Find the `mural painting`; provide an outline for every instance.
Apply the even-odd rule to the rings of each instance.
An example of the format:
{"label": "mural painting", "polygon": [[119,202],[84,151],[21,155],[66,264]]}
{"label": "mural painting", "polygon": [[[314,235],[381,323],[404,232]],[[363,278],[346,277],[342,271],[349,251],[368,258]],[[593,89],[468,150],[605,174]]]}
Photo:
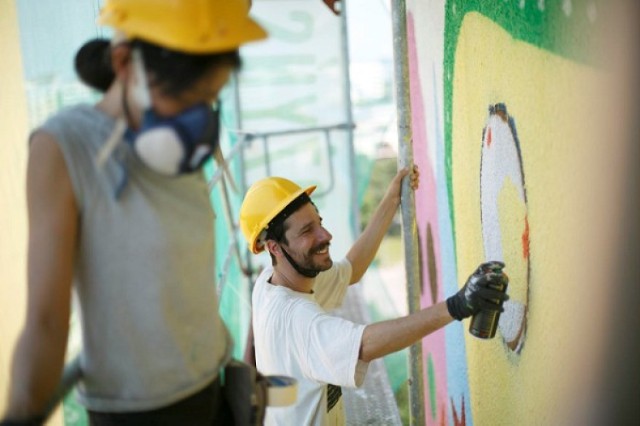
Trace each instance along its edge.
{"label": "mural painting", "polygon": [[[412,120],[412,133],[414,141],[414,155],[421,174],[421,188],[416,194],[416,214],[421,263],[420,267],[422,283],[421,290],[421,306],[429,306],[442,299],[442,283],[439,279],[440,254],[439,233],[437,217],[438,207],[436,195],[436,181],[433,162],[429,153],[424,120]],[[443,417],[443,412],[446,408],[447,395],[446,378],[435,373],[446,369],[445,332],[441,330],[428,336],[422,340],[425,371],[425,417],[433,421]],[[413,117],[423,117],[424,110],[417,59],[413,17],[409,15],[407,19],[407,38],[409,57],[410,89]]]}
{"label": "mural painting", "polygon": [[509,288],[510,299],[504,305],[505,311],[499,324],[499,330],[508,348],[518,353],[522,348],[525,339],[529,276],[529,227],[526,209],[526,196],[520,147],[514,119],[508,115],[506,104],[498,103],[489,107],[489,117],[483,130],[480,172],[480,193],[482,232],[485,260],[502,260],[508,267],[511,284]]}
{"label": "mural painting", "polygon": [[472,1],[408,2],[407,27],[414,158],[423,178],[416,199],[422,282],[421,307],[429,306],[453,294],[479,262],[491,259],[504,260],[510,280],[508,291],[510,298],[501,317],[497,336],[489,341],[470,336],[467,322],[445,329],[423,340],[425,407],[427,425],[506,424],[527,412],[527,407],[552,405],[550,393],[535,390],[529,399],[518,396],[524,388],[538,390],[537,372],[546,367],[549,349],[540,343],[550,319],[535,315],[545,309],[548,286],[561,285],[552,278],[556,259],[546,259],[550,251],[538,250],[559,240],[549,229],[549,223],[561,227],[562,219],[551,213],[550,205],[564,203],[561,187],[550,182],[564,172],[562,164],[571,164],[570,149],[558,142],[578,140],[585,131],[575,126],[585,97],[575,94],[595,81],[598,72],[588,50],[599,21],[600,2],[542,1],[514,1],[490,2]]}

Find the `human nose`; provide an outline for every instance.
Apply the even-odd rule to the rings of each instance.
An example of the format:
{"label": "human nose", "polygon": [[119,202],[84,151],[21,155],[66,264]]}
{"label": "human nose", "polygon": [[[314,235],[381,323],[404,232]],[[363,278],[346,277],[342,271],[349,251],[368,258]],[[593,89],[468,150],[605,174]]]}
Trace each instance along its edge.
{"label": "human nose", "polygon": [[333,236],[332,235],[326,228],[322,227],[319,229],[321,230],[322,238],[328,242],[332,240]]}

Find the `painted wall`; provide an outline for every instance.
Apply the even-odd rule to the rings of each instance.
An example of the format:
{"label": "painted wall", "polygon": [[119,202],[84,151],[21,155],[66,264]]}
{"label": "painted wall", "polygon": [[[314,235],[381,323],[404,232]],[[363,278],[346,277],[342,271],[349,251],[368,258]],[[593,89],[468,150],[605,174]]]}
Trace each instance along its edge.
{"label": "painted wall", "polygon": [[3,53],[3,63],[0,81],[0,134],[2,138],[0,145],[0,169],[2,173],[0,180],[0,199],[2,203],[0,210],[0,226],[2,230],[0,241],[0,295],[3,301],[0,311],[0,365],[4,368],[0,369],[0,412],[4,411],[9,380],[9,370],[5,367],[9,365],[15,340],[25,311],[26,289],[22,287],[17,290],[12,283],[25,282],[26,236],[26,204],[24,190],[26,163],[26,136],[27,128],[26,101],[23,87],[21,58],[18,40],[18,30],[14,0],[0,0],[0,49]]}
{"label": "painted wall", "polygon": [[630,100],[623,95],[635,87],[624,71],[637,63],[619,61],[631,53],[634,41],[625,43],[624,21],[608,3],[599,1],[407,1],[407,38],[414,160],[420,166],[422,182],[416,198],[423,308],[454,294],[479,263],[492,259],[504,260],[510,280],[509,296],[495,339],[481,340],[468,333],[469,320],[445,328],[423,340],[426,424],[484,425],[541,424],[567,424],[588,417],[589,406],[600,390],[598,379],[613,304],[607,302],[608,274],[616,269],[616,248],[620,244],[625,181],[631,165],[625,160],[632,146],[625,130],[632,121]]}

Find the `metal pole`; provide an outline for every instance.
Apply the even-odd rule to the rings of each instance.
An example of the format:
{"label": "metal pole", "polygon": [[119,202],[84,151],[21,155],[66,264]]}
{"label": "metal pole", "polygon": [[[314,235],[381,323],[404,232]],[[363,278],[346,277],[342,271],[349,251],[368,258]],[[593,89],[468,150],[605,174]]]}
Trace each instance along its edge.
{"label": "metal pole", "polygon": [[349,67],[350,62],[348,37],[347,14],[347,0],[342,0],[340,12],[341,26],[341,54],[343,65],[343,84],[345,111],[345,116],[347,124],[347,140],[349,152],[349,170],[352,216],[352,237],[356,238],[360,230],[360,213],[358,199],[358,194],[356,160],[353,131],[354,126],[352,109],[351,90]]}
{"label": "metal pole", "polygon": [[[240,136],[236,142],[237,144],[241,144],[238,163],[241,197],[244,197],[244,194],[248,188],[247,181],[247,175],[245,159],[244,145],[247,141],[246,138]],[[243,126],[242,117],[242,110],[239,77],[239,72],[233,73],[234,106],[236,125],[236,129],[242,130]],[[245,253],[246,271],[248,272],[247,277],[248,287],[252,292],[254,284],[252,260],[252,254],[247,250]]]}
{"label": "metal pole", "polygon": [[[394,70],[396,93],[398,132],[398,167],[413,166],[413,158],[410,93],[409,87],[406,21],[406,5],[405,0],[393,0],[391,6],[393,33]],[[409,185],[409,180],[405,178],[402,188],[401,210],[405,257],[405,266],[409,313],[420,311],[420,295],[419,266],[415,203],[414,195]],[[425,425],[423,369],[422,356],[422,343],[418,342],[409,348],[409,383],[410,425]]]}

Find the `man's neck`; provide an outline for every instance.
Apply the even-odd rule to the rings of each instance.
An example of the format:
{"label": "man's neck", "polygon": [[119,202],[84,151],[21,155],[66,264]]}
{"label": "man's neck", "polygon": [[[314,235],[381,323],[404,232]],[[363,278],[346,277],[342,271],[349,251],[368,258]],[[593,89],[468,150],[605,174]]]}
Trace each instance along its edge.
{"label": "man's neck", "polygon": [[306,293],[313,293],[313,288],[314,278],[304,277],[296,271],[292,269],[279,268],[276,266],[270,280],[271,284],[283,286],[297,292]]}

